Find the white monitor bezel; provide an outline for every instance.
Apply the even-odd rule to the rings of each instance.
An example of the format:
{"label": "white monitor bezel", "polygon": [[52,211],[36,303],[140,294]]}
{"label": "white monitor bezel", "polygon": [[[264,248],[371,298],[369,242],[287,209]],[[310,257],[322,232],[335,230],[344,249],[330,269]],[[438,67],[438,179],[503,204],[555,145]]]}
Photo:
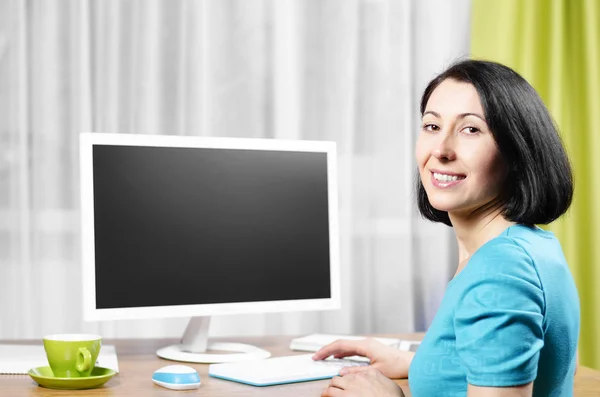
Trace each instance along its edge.
{"label": "white monitor bezel", "polygon": [[[254,313],[264,313],[320,310],[334,310],[341,308],[337,179],[337,159],[335,142],[322,141],[288,140],[248,138],[235,138],[126,134],[85,132],[80,134],[80,165],[82,256],[83,316],[85,321],[189,317]],[[315,299],[211,304],[142,307],[111,309],[96,309],[94,226],[93,179],[93,145],[147,146],[152,147],[191,147],[204,148],[319,152],[327,154],[329,217],[331,298]]]}

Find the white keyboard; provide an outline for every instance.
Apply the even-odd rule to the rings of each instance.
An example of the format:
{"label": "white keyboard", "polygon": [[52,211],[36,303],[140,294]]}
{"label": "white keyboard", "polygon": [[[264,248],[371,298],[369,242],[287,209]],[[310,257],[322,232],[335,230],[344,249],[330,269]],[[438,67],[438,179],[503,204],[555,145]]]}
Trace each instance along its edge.
{"label": "white keyboard", "polygon": [[256,386],[268,386],[289,383],[328,379],[338,375],[342,368],[350,366],[363,366],[369,364],[366,362],[343,359],[336,359],[330,358],[320,361],[312,361],[312,354],[278,357],[261,360],[244,361],[231,363],[212,364],[209,368],[209,376],[229,380]]}

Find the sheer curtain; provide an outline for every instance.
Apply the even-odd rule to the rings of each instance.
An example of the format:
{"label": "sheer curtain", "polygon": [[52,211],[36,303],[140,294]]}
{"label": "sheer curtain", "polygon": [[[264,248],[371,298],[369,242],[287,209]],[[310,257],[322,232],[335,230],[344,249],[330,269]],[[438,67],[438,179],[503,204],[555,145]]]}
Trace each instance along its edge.
{"label": "sheer curtain", "polygon": [[212,317],[212,335],[396,332],[423,330],[429,325],[456,261],[450,228],[423,222],[415,212],[413,189],[415,170],[413,148],[418,126],[418,98],[427,81],[454,60],[467,54],[469,46],[469,1],[317,0],[242,0],[220,1],[152,0],[12,0],[0,2],[0,338],[37,338],[52,332],[98,332],[107,337],[181,336],[188,319],[86,323],[82,321],[80,269],[78,135],[80,131],[323,140],[337,141],[339,157],[339,194],[343,308],[338,311]]}

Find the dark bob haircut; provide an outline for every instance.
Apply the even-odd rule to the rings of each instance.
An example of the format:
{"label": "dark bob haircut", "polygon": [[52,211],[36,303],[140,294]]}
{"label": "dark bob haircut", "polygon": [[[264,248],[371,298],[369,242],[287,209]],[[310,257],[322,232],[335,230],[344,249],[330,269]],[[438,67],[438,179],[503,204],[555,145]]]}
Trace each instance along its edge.
{"label": "dark bob haircut", "polygon": [[[507,177],[498,199],[502,214],[508,220],[525,225],[548,224],[562,215],[570,206],[573,195],[573,178],[570,164],[557,129],[545,105],[533,87],[515,71],[498,63],[476,60],[464,60],[453,65],[430,82],[424,92],[421,100],[420,111],[422,116],[432,93],[444,80],[448,79],[471,84],[478,93],[484,113],[485,119],[508,169]],[[420,179],[417,175],[417,198],[419,211],[424,218],[452,226],[447,212],[435,209],[430,203]]]}

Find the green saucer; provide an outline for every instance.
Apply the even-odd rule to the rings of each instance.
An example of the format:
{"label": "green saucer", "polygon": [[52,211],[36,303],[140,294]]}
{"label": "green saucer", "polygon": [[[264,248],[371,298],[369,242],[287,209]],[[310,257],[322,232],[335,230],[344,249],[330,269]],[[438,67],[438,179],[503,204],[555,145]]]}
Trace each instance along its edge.
{"label": "green saucer", "polygon": [[44,366],[31,369],[28,373],[40,386],[53,389],[65,389],[70,390],[95,388],[101,386],[113,377],[116,373],[114,370],[101,367],[95,367],[92,371],[91,376],[87,377],[71,378],[58,378],[53,376],[52,369],[48,366]]}

